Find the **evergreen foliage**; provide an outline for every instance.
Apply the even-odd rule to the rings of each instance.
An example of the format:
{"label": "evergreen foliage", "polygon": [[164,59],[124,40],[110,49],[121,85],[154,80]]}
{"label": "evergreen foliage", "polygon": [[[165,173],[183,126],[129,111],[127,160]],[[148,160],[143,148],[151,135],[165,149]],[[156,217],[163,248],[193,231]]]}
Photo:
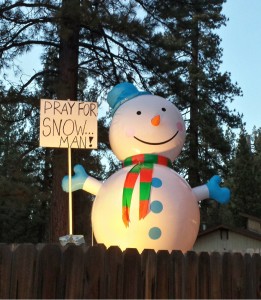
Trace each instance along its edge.
{"label": "evergreen foliage", "polygon": [[209,227],[223,224],[241,228],[246,228],[246,224],[247,218],[241,214],[250,215],[261,219],[261,200],[260,195],[261,179],[260,156],[261,152],[260,145],[260,129],[254,129],[252,135],[248,135],[243,126],[236,142],[235,140],[235,134],[228,136],[233,149],[229,158],[226,163],[228,172],[225,182],[226,185],[230,187],[231,191],[231,201],[226,205],[221,205],[214,203],[207,208],[207,214],[206,223]]}
{"label": "evergreen foliage", "polygon": [[35,122],[37,114],[39,115],[38,109],[29,104],[33,97],[30,95],[19,98],[21,102],[17,102],[17,95],[12,89],[7,92],[1,94],[0,115],[1,136],[0,140],[0,214],[1,225],[0,236],[0,241],[9,242],[39,242],[47,238],[45,229],[48,218],[48,210],[50,198],[50,178],[44,178],[47,170],[48,161],[48,157],[40,157],[44,154],[37,148],[34,135],[37,130]]}
{"label": "evergreen foliage", "polygon": [[230,206],[234,217],[234,222],[236,226],[245,226],[244,219],[239,213],[243,213],[261,218],[261,212],[260,189],[261,184],[260,177],[261,179],[260,156],[260,128],[258,131],[254,131],[252,136],[248,135],[243,129],[240,134],[236,151],[235,156],[232,160],[230,178],[230,184],[232,193],[232,197]]}

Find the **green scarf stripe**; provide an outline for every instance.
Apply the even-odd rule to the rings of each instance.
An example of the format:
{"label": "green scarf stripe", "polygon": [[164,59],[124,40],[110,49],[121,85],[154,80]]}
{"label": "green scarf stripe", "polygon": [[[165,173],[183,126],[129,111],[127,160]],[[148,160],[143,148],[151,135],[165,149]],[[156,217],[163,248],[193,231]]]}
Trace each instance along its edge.
{"label": "green scarf stripe", "polygon": [[150,200],[149,199],[151,188],[151,183],[149,182],[140,182],[140,201],[146,200]]}
{"label": "green scarf stripe", "polygon": [[154,164],[150,162],[145,162],[141,164],[140,163],[141,169],[146,169],[150,170],[153,169]]}
{"label": "green scarf stripe", "polygon": [[129,157],[124,160],[124,165],[127,166],[134,164],[132,162],[132,157]]}
{"label": "green scarf stripe", "polygon": [[158,161],[158,156],[153,154],[146,154],[144,155],[145,159],[145,162],[157,163]]}
{"label": "green scarf stripe", "polygon": [[122,203],[123,207],[130,207],[132,195],[133,193],[133,188],[124,188],[123,192],[123,196]]}
{"label": "green scarf stripe", "polygon": [[133,173],[140,173],[141,166],[140,165],[136,165],[128,172]]}

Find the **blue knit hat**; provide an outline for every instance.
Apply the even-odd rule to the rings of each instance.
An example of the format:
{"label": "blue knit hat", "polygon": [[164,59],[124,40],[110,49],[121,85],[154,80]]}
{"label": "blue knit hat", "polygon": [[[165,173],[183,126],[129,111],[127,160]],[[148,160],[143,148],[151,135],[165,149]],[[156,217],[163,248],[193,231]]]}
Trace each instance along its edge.
{"label": "blue knit hat", "polygon": [[138,96],[145,95],[149,95],[152,93],[145,91],[138,91],[138,89],[131,83],[127,82],[123,82],[118,84],[112,88],[112,90],[108,93],[107,100],[109,104],[109,105],[112,109],[112,115],[113,115],[120,105]]}

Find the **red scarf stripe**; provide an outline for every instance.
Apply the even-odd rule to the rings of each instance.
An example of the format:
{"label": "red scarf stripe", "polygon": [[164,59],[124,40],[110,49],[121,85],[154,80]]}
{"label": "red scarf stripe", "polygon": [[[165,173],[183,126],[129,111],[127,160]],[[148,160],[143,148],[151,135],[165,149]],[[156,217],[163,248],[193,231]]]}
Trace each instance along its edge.
{"label": "red scarf stripe", "polygon": [[124,184],[124,188],[134,188],[137,178],[139,175],[139,173],[128,173],[125,180]]}
{"label": "red scarf stripe", "polygon": [[144,200],[140,202],[139,209],[139,219],[141,219],[145,218],[149,211],[149,200]]}
{"label": "red scarf stripe", "polygon": [[150,183],[152,179],[152,177],[153,169],[147,169],[143,168],[145,169],[141,169],[140,174],[140,179],[143,183],[144,182]]}
{"label": "red scarf stripe", "polygon": [[162,156],[158,156],[158,164],[159,164],[163,165],[168,166],[168,158]]}
{"label": "red scarf stripe", "polygon": [[132,163],[133,165],[138,164],[142,162],[144,162],[145,157],[144,154],[139,154],[132,157]]}

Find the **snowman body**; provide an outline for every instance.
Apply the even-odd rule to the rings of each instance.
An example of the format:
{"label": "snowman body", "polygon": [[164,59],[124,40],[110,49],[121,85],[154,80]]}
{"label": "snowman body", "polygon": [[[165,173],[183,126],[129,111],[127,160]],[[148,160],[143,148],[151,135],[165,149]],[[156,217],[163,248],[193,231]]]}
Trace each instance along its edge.
{"label": "snowman body", "polygon": [[103,243],[107,247],[114,245],[118,246],[123,250],[127,248],[137,248],[140,253],[144,249],[165,250],[171,251],[175,249],[186,251],[191,249],[197,236],[200,220],[199,208],[196,200],[191,188],[184,179],[173,170],[165,166],[159,165],[155,165],[153,171],[153,175],[150,198],[149,213],[144,219],[139,219],[139,177],[136,183],[133,192],[130,209],[130,223],[126,227],[122,219],[122,195],[125,177],[131,166],[122,169],[115,173],[104,182],[95,199],[92,211],[92,223],[95,237],[98,243]]}
{"label": "snowman body", "polygon": [[[229,189],[220,187],[221,178],[217,175],[213,176],[207,184],[192,188],[183,178],[172,169],[172,163],[180,153],[185,141],[185,124],[181,114],[174,104],[161,97],[153,95],[145,91],[141,92],[131,83],[124,82],[115,86],[109,93],[107,99],[113,115],[109,131],[109,137],[111,148],[114,154],[123,164],[123,168],[118,171],[108,178],[105,182],[101,182],[87,174],[81,164],[74,167],[75,174],[72,178],[72,191],[82,189],[96,196],[92,210],[92,228],[97,242],[105,244],[107,248],[111,246],[119,246],[123,251],[127,248],[136,248],[141,253],[144,249],[165,250],[171,251],[178,250],[185,252],[192,249],[198,233],[200,221],[200,216],[198,202],[208,198],[214,199],[220,203],[228,203],[230,196]],[[63,190],[69,192],[69,177],[65,176],[62,183]]]}

